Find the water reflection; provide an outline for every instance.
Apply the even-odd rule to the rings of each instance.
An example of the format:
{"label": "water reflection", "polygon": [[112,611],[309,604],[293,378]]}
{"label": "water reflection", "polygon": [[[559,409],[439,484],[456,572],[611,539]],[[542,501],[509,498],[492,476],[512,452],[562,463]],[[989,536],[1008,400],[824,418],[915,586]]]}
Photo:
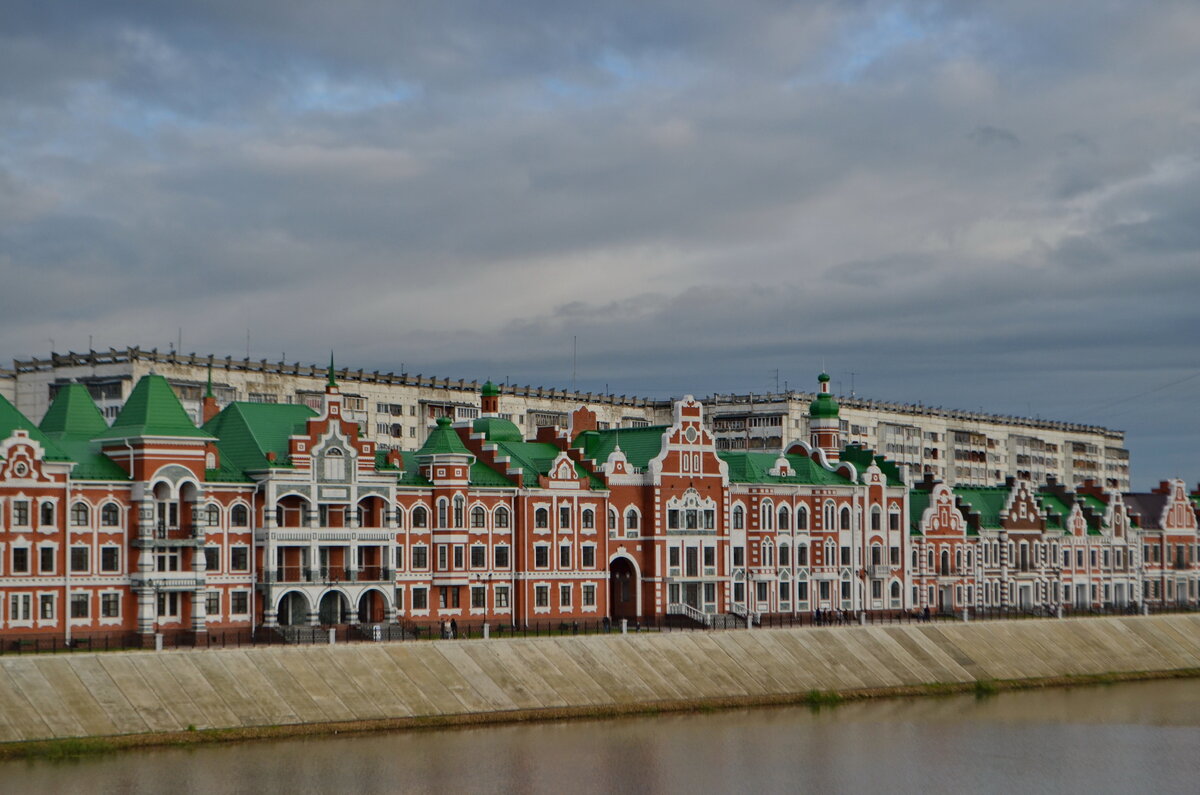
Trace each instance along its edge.
{"label": "water reflection", "polygon": [[349,792],[680,792],[753,791],[918,792],[989,791],[1194,792],[1200,769],[1200,681],[1178,680],[1088,688],[1007,693],[981,700],[968,696],[848,704],[815,712],[807,708],[764,709],[598,721],[582,721],[254,743],[183,750],[146,751],[71,762],[17,762],[0,764],[0,788],[3,792],[260,793]]}

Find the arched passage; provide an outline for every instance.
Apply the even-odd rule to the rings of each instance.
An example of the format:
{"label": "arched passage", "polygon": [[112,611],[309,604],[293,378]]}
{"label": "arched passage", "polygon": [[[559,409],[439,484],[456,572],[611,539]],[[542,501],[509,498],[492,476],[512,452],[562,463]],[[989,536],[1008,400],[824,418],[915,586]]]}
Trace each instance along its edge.
{"label": "arched passage", "polygon": [[289,591],[280,598],[277,615],[278,624],[285,626],[299,626],[308,624],[309,602],[305,595],[298,591]]}
{"label": "arched passage", "polygon": [[349,612],[349,605],[345,595],[337,591],[330,591],[322,596],[319,606],[319,624],[324,625],[346,624]]}
{"label": "arched passage", "polygon": [[640,601],[639,597],[640,579],[633,561],[625,557],[616,557],[609,564],[609,589],[610,599],[609,614],[615,621],[623,618],[636,619],[640,614]]}
{"label": "arched passage", "polygon": [[386,601],[384,596],[379,590],[371,588],[363,592],[359,599],[358,606],[358,621],[363,624],[383,622],[385,617]]}

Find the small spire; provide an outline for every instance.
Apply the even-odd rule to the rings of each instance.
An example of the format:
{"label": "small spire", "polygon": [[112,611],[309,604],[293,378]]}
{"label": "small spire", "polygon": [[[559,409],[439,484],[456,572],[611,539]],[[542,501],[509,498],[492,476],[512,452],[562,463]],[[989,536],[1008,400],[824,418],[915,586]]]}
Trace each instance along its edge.
{"label": "small spire", "polygon": [[334,357],[333,351],[331,349],[329,366],[327,376],[327,386],[333,387],[337,385],[335,378]]}

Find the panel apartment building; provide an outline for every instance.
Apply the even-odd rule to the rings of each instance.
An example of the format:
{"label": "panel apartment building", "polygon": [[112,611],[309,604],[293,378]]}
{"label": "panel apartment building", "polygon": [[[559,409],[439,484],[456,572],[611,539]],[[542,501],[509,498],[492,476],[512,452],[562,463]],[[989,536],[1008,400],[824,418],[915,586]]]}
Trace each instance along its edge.
{"label": "panel apartment building", "polygon": [[[1123,492],[1130,488],[1129,456],[1122,431],[1092,425],[955,410],[840,396],[841,437],[845,442],[874,450],[901,465],[912,483],[929,476],[952,486],[993,486],[1011,475],[1037,484],[1052,479],[1075,487],[1089,480]],[[116,416],[138,380],[152,372],[166,377],[194,422],[200,422],[202,398],[211,363],[214,393],[221,408],[234,401],[321,406],[326,370],[323,366],[131,349],[61,354],[15,361],[13,371],[0,371],[0,389],[27,417],[40,419],[64,383],[83,382],[109,422]],[[412,450],[421,447],[441,416],[462,422],[478,417],[478,381],[340,368],[336,373],[343,390],[345,417],[359,423],[363,436],[383,449]],[[808,409],[816,393],[793,391],[769,394],[715,394],[701,400],[718,450],[779,451],[811,437]],[[571,412],[583,405],[596,413],[599,429],[670,423],[673,401],[500,384],[500,417],[514,423],[529,437],[542,427],[567,427]]]}

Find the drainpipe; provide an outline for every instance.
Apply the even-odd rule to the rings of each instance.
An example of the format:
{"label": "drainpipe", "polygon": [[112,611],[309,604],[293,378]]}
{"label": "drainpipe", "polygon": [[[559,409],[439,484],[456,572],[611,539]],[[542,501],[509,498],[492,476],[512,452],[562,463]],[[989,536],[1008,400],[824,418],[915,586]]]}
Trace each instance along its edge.
{"label": "drainpipe", "polygon": [[70,607],[71,601],[70,574],[70,553],[71,545],[69,515],[71,504],[71,480],[68,472],[65,483],[65,504],[59,513],[65,530],[64,537],[65,542],[64,547],[66,553],[64,563],[64,600],[63,613],[65,620],[65,644],[69,647],[72,639]]}

